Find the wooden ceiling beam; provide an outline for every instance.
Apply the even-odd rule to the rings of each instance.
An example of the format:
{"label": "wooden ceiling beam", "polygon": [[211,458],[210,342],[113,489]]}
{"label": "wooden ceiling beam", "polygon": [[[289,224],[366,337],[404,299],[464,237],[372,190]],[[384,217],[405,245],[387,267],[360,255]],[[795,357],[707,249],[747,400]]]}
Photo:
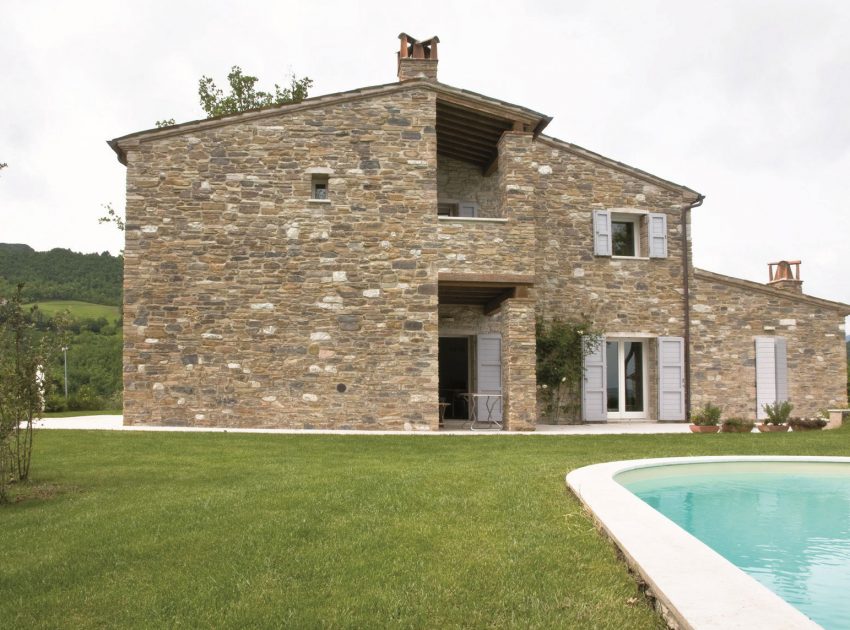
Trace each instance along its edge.
{"label": "wooden ceiling beam", "polygon": [[516,288],[512,288],[504,291],[485,304],[483,309],[484,315],[488,315],[488,316],[499,309],[504,301],[515,296]]}
{"label": "wooden ceiling beam", "polygon": [[486,133],[490,133],[494,135],[501,135],[502,132],[513,128],[513,121],[499,121],[472,116],[468,116],[454,112],[443,112],[437,111],[437,125],[444,123],[449,123],[457,126],[466,127],[470,127]]}
{"label": "wooden ceiling beam", "polygon": [[472,160],[483,167],[487,164],[489,157],[488,155],[474,152],[470,150],[466,150],[450,145],[439,145],[438,143],[437,152],[449,155],[458,155],[465,159]]}
{"label": "wooden ceiling beam", "polygon": [[489,162],[495,151],[490,147],[479,147],[465,144],[461,141],[456,141],[447,139],[443,139],[437,142],[438,149],[441,147],[449,149],[456,149],[460,151],[478,156],[479,159],[484,162]]}
{"label": "wooden ceiling beam", "polygon": [[489,152],[496,150],[496,143],[486,141],[470,136],[459,131],[451,130],[438,130],[437,135],[437,141],[440,142],[442,140],[457,141],[463,144],[478,147]]}

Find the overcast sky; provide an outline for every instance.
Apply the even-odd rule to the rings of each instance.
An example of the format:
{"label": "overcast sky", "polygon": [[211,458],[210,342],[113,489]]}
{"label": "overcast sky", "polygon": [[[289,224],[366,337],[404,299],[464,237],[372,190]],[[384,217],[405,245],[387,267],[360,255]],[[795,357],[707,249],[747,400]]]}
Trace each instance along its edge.
{"label": "overcast sky", "polygon": [[96,224],[103,203],[123,210],[125,171],[104,141],[152,126],[156,120],[173,117],[179,122],[203,118],[197,95],[197,80],[206,73],[222,84],[232,64],[261,78],[261,88],[284,81],[289,71],[315,79],[312,96],[394,81],[399,31],[421,38],[440,36],[439,80],[553,115],[547,133],[697,190],[708,197],[694,213],[694,260],[699,267],[761,282],[766,281],[768,261],[801,258],[804,290],[812,295],[850,303],[847,255],[850,239],[850,6],[846,0],[690,2],[673,1],[437,2],[320,2],[52,2],[0,0],[0,161],[10,164],[0,175],[0,242],[22,242],[41,250],[59,246],[86,252],[122,249],[122,237],[114,228]]}

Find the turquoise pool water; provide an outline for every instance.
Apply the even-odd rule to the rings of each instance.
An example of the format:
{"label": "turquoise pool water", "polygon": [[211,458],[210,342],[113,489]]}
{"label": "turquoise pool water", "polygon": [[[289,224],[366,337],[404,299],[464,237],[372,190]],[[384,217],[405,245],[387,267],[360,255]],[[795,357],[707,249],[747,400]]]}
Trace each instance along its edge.
{"label": "turquoise pool water", "polygon": [[668,465],[637,469],[618,474],[616,481],[828,630],[850,628],[850,464],[795,462],[735,462]]}

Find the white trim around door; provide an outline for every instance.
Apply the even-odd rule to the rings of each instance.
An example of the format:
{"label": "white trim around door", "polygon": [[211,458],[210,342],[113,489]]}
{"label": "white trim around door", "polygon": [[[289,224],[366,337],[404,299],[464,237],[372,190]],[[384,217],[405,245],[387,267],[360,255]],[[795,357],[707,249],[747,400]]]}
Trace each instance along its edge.
{"label": "white trim around door", "polygon": [[611,335],[605,338],[606,369],[607,417],[609,421],[621,421],[644,420],[648,419],[647,338],[627,338]]}

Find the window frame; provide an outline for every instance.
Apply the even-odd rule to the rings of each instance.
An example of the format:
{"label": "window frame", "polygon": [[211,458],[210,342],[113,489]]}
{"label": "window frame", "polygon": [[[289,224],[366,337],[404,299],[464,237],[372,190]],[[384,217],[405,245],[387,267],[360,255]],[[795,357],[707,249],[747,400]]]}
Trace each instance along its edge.
{"label": "window frame", "polygon": [[[646,223],[644,219],[645,214],[615,212],[611,212],[611,258],[642,258],[642,250],[641,246],[643,238],[643,230]],[[620,254],[615,251],[615,245],[614,224],[632,224],[632,236],[633,254]]]}

